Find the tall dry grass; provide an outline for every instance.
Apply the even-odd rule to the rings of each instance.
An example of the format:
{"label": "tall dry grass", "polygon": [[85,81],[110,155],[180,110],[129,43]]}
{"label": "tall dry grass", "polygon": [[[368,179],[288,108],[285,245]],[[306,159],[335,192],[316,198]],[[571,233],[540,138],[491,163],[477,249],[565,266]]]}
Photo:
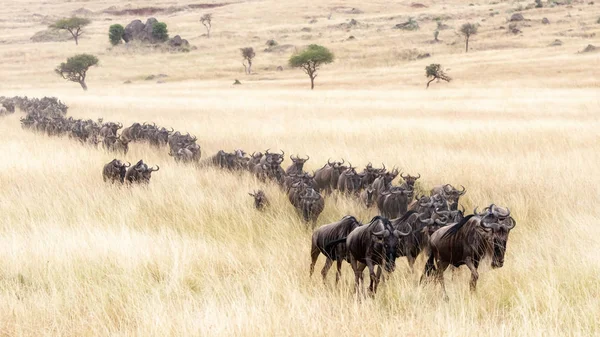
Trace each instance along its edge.
{"label": "tall dry grass", "polygon": [[[164,18],[171,29],[200,48],[188,54],[135,54],[119,48],[107,51],[105,16],[98,16],[78,48],[68,43],[28,44],[27,38],[45,27],[32,14],[62,16],[80,7],[98,10],[120,3],[104,0],[87,3],[32,3],[0,2],[5,19],[0,23],[1,95],[58,96],[70,106],[69,114],[79,118],[102,118],[125,123],[151,121],[197,135],[205,157],[218,151],[279,149],[312,156],[306,168],[316,170],[330,157],[347,159],[356,165],[384,162],[421,175],[420,185],[425,190],[438,183],[462,184],[469,189],[462,202],[469,209],[494,203],[510,207],[518,223],[509,238],[505,267],[495,271],[483,264],[477,295],[468,293],[469,272],[447,273],[450,302],[443,302],[438,286],[418,287],[422,259],[413,275],[403,259],[375,297],[358,303],[353,294],[353,277],[346,263],[339,288],[333,286],[333,272],[326,285],[308,277],[310,233],[276,186],[261,184],[251,176],[177,165],[167,154],[136,143],[123,159],[161,165],[148,187],[122,188],[103,184],[100,170],[116,155],[82,146],[67,139],[51,138],[19,129],[19,114],[0,118],[0,334],[8,336],[60,336],[315,335],[479,335],[590,336],[600,334],[600,260],[596,253],[600,248],[600,181],[598,79],[593,70],[599,54],[576,54],[589,40],[561,35],[565,45],[557,50],[544,47],[560,33],[594,32],[599,28],[585,23],[598,16],[597,6],[575,4],[567,21],[564,6],[524,12],[527,18],[549,17],[553,24],[546,28],[532,21],[522,37],[509,36],[495,29],[518,3],[468,6],[458,1],[426,2],[428,9],[412,9],[405,4],[382,1],[345,3],[366,11],[358,16],[339,13],[332,2],[246,2],[213,10],[219,23],[210,40],[204,39],[194,11],[181,12]],[[265,40],[274,37],[281,43],[300,45],[314,41],[332,47],[339,60],[322,71],[315,92],[306,91],[308,81],[301,73],[286,69],[283,73],[261,69],[285,63],[288,54],[257,54],[257,76],[242,77],[236,49],[250,44],[260,51]],[[486,17],[469,55],[460,54],[462,43],[451,44],[450,32],[440,34],[445,43],[434,47],[425,43],[436,24],[429,17],[447,13],[450,26]],[[99,54],[102,66],[90,71],[89,92],[83,94],[76,84],[62,83],[50,70],[67,56],[81,51]],[[353,214],[365,222],[376,213],[347,198],[329,197],[320,224]],[[444,64],[456,81],[434,85],[425,92],[424,65],[435,62]],[[255,212],[247,192],[261,186],[272,200],[272,207],[264,213]],[[422,29],[412,34],[386,29],[411,14],[420,20]],[[431,59],[410,62],[397,57],[408,47],[434,52]],[[331,27],[352,17],[369,25],[348,33]],[[142,80],[145,75],[168,72],[167,83],[159,84]],[[299,29],[308,26],[306,16],[318,17],[309,41]],[[234,89],[230,84],[236,76],[245,84]],[[350,34],[357,36],[356,43],[340,42]],[[489,18],[489,7],[503,14]],[[162,1],[148,1],[147,5],[166,6]],[[128,22],[134,18],[113,18],[113,22]],[[333,11],[332,22],[324,17]]]}

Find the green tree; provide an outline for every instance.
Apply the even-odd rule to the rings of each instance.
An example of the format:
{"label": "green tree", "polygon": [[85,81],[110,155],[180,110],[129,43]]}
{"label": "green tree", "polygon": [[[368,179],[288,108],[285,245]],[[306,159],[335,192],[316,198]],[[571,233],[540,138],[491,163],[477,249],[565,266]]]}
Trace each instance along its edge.
{"label": "green tree", "polygon": [[427,88],[429,87],[430,83],[437,79],[439,80],[440,79],[449,82],[451,81],[451,77],[444,73],[442,69],[440,64],[431,64],[425,68],[426,72],[426,77],[431,79],[427,82]]}
{"label": "green tree", "polygon": [[460,33],[465,37],[466,47],[466,52],[468,52],[469,48],[469,40],[472,35],[476,35],[478,31],[478,25],[469,23],[466,23],[462,25],[460,29]]}
{"label": "green tree", "polygon": [[[244,65],[245,70],[247,74],[251,74],[251,70],[253,58],[255,57],[255,53],[252,47],[246,47],[240,49],[242,56],[244,60],[242,64]],[[248,65],[245,65],[247,61]]]}
{"label": "green tree", "polygon": [[123,26],[119,24],[115,24],[110,26],[109,31],[109,39],[112,45],[118,45],[121,41],[125,31]]}
{"label": "green tree", "polygon": [[164,22],[157,22],[153,24],[152,30],[152,34],[153,38],[159,41],[163,42],[167,41],[169,37],[168,33],[167,26]]}
{"label": "green tree", "polygon": [[334,60],[334,54],[325,47],[316,44],[312,44],[305,50],[299,53],[292,55],[289,60],[289,66],[296,68],[302,68],[309,77],[311,81],[311,90],[314,89],[314,80],[317,76],[317,72],[322,65],[332,63]]}
{"label": "green tree", "polygon": [[90,20],[85,18],[71,17],[72,18],[67,18],[59,20],[53,24],[49,26],[49,28],[61,30],[66,30],[70,32],[74,39],[77,46],[79,37],[83,34],[83,27],[88,25],[92,22]]}
{"label": "green tree", "polygon": [[87,72],[90,67],[98,65],[99,61],[97,57],[93,55],[87,54],[79,54],[72,57],[68,58],[66,63],[61,63],[54,71],[65,79],[69,81],[76,82],[80,84],[84,91],[87,91],[87,86],[85,82]]}

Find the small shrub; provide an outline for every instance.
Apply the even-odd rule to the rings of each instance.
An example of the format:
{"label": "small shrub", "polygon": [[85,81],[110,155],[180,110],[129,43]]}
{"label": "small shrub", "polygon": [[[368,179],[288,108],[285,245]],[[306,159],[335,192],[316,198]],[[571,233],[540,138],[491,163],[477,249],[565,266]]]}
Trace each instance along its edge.
{"label": "small shrub", "polygon": [[109,31],[109,39],[112,45],[117,45],[121,42],[123,35],[125,31],[123,26],[119,24],[115,24],[110,26]]}
{"label": "small shrub", "polygon": [[543,8],[542,0],[535,0],[535,7],[538,8]]}
{"label": "small shrub", "polygon": [[597,24],[600,24],[600,16],[597,21]]}
{"label": "small shrub", "polygon": [[168,33],[167,26],[164,22],[157,22],[153,24],[152,30],[152,34],[153,38],[159,41],[163,42],[167,41],[169,37]]}

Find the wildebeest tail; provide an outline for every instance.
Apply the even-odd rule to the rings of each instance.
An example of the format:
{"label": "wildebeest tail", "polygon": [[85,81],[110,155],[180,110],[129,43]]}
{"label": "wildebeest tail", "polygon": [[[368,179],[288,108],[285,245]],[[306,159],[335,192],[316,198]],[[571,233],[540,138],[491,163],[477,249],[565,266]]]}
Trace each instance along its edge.
{"label": "wildebeest tail", "polygon": [[346,237],[339,239],[326,243],[323,250],[326,256],[330,259],[335,260],[336,258],[335,253],[335,249],[337,245],[341,243],[345,243],[346,239]]}

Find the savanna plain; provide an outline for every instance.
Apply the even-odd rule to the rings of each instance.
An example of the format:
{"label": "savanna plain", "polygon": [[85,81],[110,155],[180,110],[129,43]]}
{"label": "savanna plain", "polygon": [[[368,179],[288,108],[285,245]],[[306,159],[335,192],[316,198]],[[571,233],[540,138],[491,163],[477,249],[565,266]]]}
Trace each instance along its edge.
{"label": "savanna plain", "polygon": [[[339,287],[334,286],[332,270],[325,285],[318,274],[308,277],[311,228],[302,222],[279,187],[257,181],[254,176],[174,163],[166,148],[160,150],[135,142],[125,156],[20,129],[21,111],[0,118],[0,336],[425,336],[587,336],[600,335],[600,52],[578,53],[589,44],[600,45],[600,2],[578,1],[527,9],[528,1],[421,1],[425,8],[408,1],[235,1],[209,10],[190,5],[196,1],[0,1],[0,96],[58,97],[69,106],[68,116],[122,122],[152,122],[196,135],[205,159],[219,150],[274,151],[311,156],[305,167],[315,171],[331,158],[348,160],[360,168],[370,162],[421,175],[418,187],[427,191],[436,184],[465,185],[467,192],[460,202],[469,210],[493,203],[509,207],[517,223],[509,238],[504,267],[492,270],[487,261],[481,265],[477,293],[470,294],[468,269],[445,273],[450,301],[443,301],[440,286],[418,284],[425,260],[420,256],[413,274],[403,257],[374,297],[356,301],[351,267],[345,263]],[[107,14],[104,10],[113,6],[117,9],[182,6],[182,10],[157,12],[151,15],[167,23],[170,35],[179,34],[197,48],[187,53],[152,52],[141,47],[109,46],[108,26],[151,16]],[[118,187],[102,182],[102,166],[116,157],[134,163],[140,159],[160,167],[147,187]],[[70,16],[76,11],[92,20],[77,47],[73,41],[34,43],[29,38],[56,19]],[[291,53],[311,43],[323,44],[336,54],[335,62],[322,68],[311,92],[307,75],[286,65]],[[101,64],[88,71],[88,92],[56,75],[52,70],[66,58],[82,52],[98,55]],[[377,213],[349,197],[329,195],[317,225],[333,222],[350,213],[365,222]],[[426,90],[425,65],[440,63],[454,81],[434,83]],[[257,213],[247,192],[262,187],[271,199],[271,208]],[[479,23],[479,33],[471,38],[468,54],[457,31],[464,22]],[[239,48],[251,46],[256,50],[253,75],[244,75]],[[519,34],[507,33],[508,19],[515,11],[524,15]],[[421,27],[413,32],[391,28],[413,16]],[[198,18],[209,11],[214,16],[210,39]],[[438,18],[449,27],[439,32],[440,43],[431,43]],[[292,48],[263,52],[269,39]],[[163,84],[144,80],[151,74],[167,74]],[[562,46],[548,46],[558,38]],[[430,58],[415,59],[426,52]]]}

